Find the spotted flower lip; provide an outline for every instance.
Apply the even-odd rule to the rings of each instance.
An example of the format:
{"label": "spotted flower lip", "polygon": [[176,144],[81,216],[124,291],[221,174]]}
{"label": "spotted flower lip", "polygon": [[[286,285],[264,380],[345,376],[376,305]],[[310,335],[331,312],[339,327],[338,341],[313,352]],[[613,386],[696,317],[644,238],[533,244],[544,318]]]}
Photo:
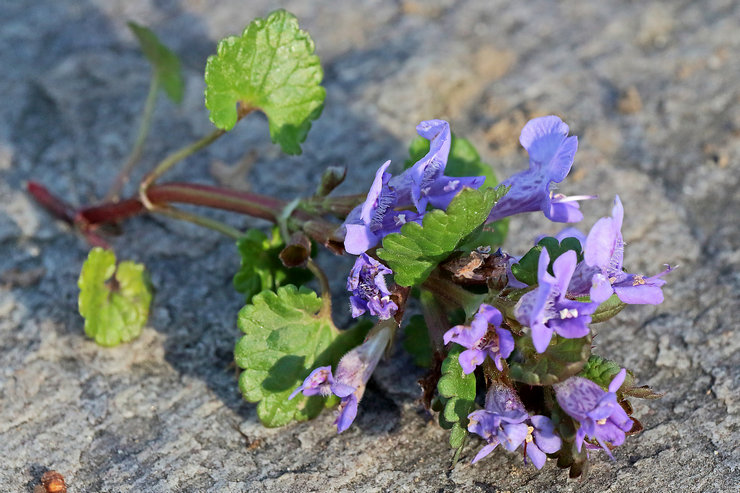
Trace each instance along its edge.
{"label": "spotted flower lip", "polygon": [[624,367],[613,379],[608,387],[608,391],[604,391],[599,385],[588,379],[581,377],[571,377],[564,381],[554,385],[557,402],[563,410],[580,424],[575,442],[579,452],[586,437],[597,442],[606,453],[613,459],[609,446],[615,447],[621,445],[625,441],[626,432],[630,431],[633,425],[633,421],[618,402],[616,393],[623,383],[626,376],[626,371]]}
{"label": "spotted flower lip", "polygon": [[579,338],[588,335],[591,315],[598,307],[598,303],[574,301],[566,298],[567,289],[577,265],[577,254],[571,250],[565,252],[553,262],[553,276],[547,271],[551,259],[547,248],[542,249],[538,263],[538,287],[533,291],[526,293],[517,304],[514,311],[518,322],[531,328],[534,347],[538,353],[543,353],[547,348],[554,332],[565,338]]}
{"label": "spotted flower lip", "polygon": [[482,364],[486,357],[490,357],[501,372],[503,369],[502,360],[508,357],[513,351],[515,345],[513,337],[510,331],[501,327],[503,319],[499,310],[487,304],[481,304],[470,326],[460,325],[453,327],[444,334],[443,340],[446,345],[452,342],[459,344],[467,349],[459,354],[459,362],[465,374],[471,374],[478,365]]}
{"label": "spotted flower lip", "polygon": [[651,277],[641,275],[625,273],[623,269],[624,242],[621,230],[624,214],[624,209],[618,194],[615,199],[611,217],[603,217],[596,222],[590,231],[585,241],[584,256],[585,263],[589,268],[583,277],[591,276],[591,284],[589,294],[592,301],[601,303],[606,300],[615,292],[621,301],[632,304],[660,304],[663,300],[662,286],[667,282],[660,278],[674,269],[669,266],[663,272]]}
{"label": "spotted flower lip", "polygon": [[[401,229],[397,219],[398,214],[394,210],[397,198],[397,192],[389,186],[391,174],[386,171],[392,161],[386,161],[378,170],[364,203],[356,208],[347,216],[344,225],[346,231],[344,245],[347,252],[356,255],[360,254],[377,245],[384,236]],[[402,216],[403,223],[416,219],[416,215],[409,211]]]}
{"label": "spotted flower lip", "polygon": [[351,292],[350,302],[352,317],[356,318],[367,312],[382,319],[391,319],[399,307],[391,299],[391,293],[386,284],[384,276],[393,274],[392,270],[373,258],[364,253],[358,256],[347,280],[347,290]]}
{"label": "spotted flower lip", "polygon": [[572,166],[578,145],[577,136],[568,137],[569,127],[558,116],[546,116],[530,120],[523,128],[519,139],[521,144],[529,154],[529,168],[513,175],[498,186],[510,186],[509,192],[493,207],[488,219],[489,223],[519,213],[541,211],[553,222],[579,222],[583,217],[577,201],[595,198],[594,196],[584,195],[568,197],[554,192],[554,184],[562,182],[568,174]]}
{"label": "spotted flower lip", "polygon": [[538,470],[544,466],[548,453],[552,454],[561,449],[562,441],[555,431],[554,425],[548,417],[541,415],[532,415],[527,421],[528,428],[524,443],[524,448],[525,462],[528,457]]}
{"label": "spotted flower lip", "polygon": [[330,366],[319,367],[312,371],[302,384],[291,393],[288,399],[293,399],[299,392],[307,396],[319,395],[326,396],[333,394],[341,398],[338,408],[335,423],[338,433],[345,431],[353,422],[357,415],[359,401],[361,400],[367,383],[378,364],[390,341],[392,331],[388,325],[379,325],[368,337],[364,343],[345,354],[337,366],[336,371],[333,375]]}
{"label": "spotted flower lip", "polygon": [[478,453],[471,463],[477,462],[489,454],[501,443],[509,451],[515,451],[527,438],[528,428],[525,422],[529,416],[516,393],[511,388],[494,382],[486,396],[485,409],[472,412],[469,416],[468,432],[477,434],[484,439],[487,443]]}

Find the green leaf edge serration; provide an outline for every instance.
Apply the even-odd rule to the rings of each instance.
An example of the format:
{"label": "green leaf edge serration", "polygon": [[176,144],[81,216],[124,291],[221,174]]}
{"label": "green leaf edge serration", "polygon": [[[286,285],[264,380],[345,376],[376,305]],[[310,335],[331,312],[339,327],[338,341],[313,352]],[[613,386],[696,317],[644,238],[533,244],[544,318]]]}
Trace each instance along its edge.
{"label": "green leaf edge serration", "polygon": [[[237,103],[248,109],[259,109],[267,115],[272,142],[279,144],[284,152],[291,154],[301,154],[300,144],[306,139],[312,121],[320,117],[325,97],[325,90],[320,84],[324,75],[318,57],[314,52],[314,43],[308,33],[300,29],[296,17],[284,10],[276,10],[263,19],[259,18],[251,22],[240,37],[232,36],[223,39],[219,42],[216,55],[209,56],[205,71],[205,99],[211,121],[219,128],[230,131],[238,120]],[[270,34],[278,34],[277,47],[269,45],[268,49],[272,49],[267,67],[256,66],[254,62],[267,53],[264,44],[270,42]],[[287,48],[292,56],[281,60],[294,62],[285,76],[286,68],[273,66],[281,48]],[[266,84],[276,75],[283,76],[282,81],[265,90]],[[292,37],[286,44],[282,44],[286,34]],[[298,74],[301,80],[292,80],[293,74]],[[260,79],[259,84],[249,83],[255,79]]]}

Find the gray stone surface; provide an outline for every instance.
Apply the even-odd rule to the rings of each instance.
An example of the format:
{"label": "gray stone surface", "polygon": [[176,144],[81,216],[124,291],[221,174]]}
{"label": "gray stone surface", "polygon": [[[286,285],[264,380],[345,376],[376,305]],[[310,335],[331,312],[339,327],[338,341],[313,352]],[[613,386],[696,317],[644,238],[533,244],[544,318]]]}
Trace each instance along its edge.
{"label": "gray stone surface", "polygon": [[[231,363],[239,298],[229,287],[237,262],[232,244],[191,227],[154,217],[131,220],[114,244],[120,256],[146,262],[158,292],[150,323],[136,342],[113,349],[100,348],[84,337],[76,306],[76,278],[87,249],[83,242],[32,204],[22,187],[31,178],[44,182],[56,193],[82,204],[103,193],[132,142],[149,72],[124,24],[129,18],[151,26],[184,57],[188,88],[182,108],[160,100],[141,171],[172,149],[210,130],[202,101],[202,69],[217,40],[276,7],[268,1],[147,0],[8,0],[0,3],[0,95],[0,366],[0,483],[2,491],[29,491],[46,468],[60,470],[73,492],[274,491],[738,491],[740,456],[740,273],[740,4],[733,0],[643,2],[453,1],[282,2],[314,36],[326,72],[327,104],[299,157],[286,157],[270,144],[264,120],[251,118],[212,148],[188,160],[171,177],[210,182],[209,164],[238,162],[247,150],[256,149],[259,159],[248,180],[253,188],[287,197],[314,189],[316,169],[335,163],[351,166],[346,192],[364,192],[377,166],[389,158],[400,164],[419,119],[447,117],[458,134],[469,137],[503,177],[526,163],[515,139],[529,117],[553,113],[563,116],[581,143],[574,170],[562,189],[567,193],[599,193],[600,199],[584,205],[587,226],[609,211],[613,194],[619,193],[626,207],[627,265],[651,274],[665,262],[682,265],[668,280],[665,303],[658,307],[634,307],[599,329],[597,351],[633,368],[641,381],[667,393],[663,399],[634,405],[646,429],[617,450],[614,463],[598,455],[586,480],[571,481],[550,462],[541,472],[522,466],[521,457],[499,452],[473,467],[468,464],[479,444],[474,441],[465,449],[464,460],[451,471],[445,435],[416,402],[419,372],[402,353],[379,368],[353,428],[337,437],[328,412],[313,422],[275,430],[260,427],[253,406],[240,400]],[[523,249],[546,223],[541,217],[513,221],[512,246]],[[234,226],[260,225],[224,215]]]}

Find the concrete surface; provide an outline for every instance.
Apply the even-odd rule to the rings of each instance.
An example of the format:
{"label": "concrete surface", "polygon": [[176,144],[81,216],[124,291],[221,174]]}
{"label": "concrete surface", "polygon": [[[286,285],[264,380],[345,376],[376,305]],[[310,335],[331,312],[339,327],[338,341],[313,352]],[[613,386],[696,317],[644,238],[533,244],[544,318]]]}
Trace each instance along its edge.
{"label": "concrete surface", "polygon": [[[354,2],[169,0],[10,0],[0,3],[0,252],[0,483],[2,491],[31,491],[45,469],[62,472],[71,492],[440,491],[738,491],[740,454],[740,229],[740,3],[732,0],[643,2],[365,1]],[[668,279],[663,306],[631,308],[599,329],[597,352],[623,362],[644,382],[667,394],[662,400],[634,404],[646,430],[618,449],[615,462],[598,455],[586,480],[572,481],[551,462],[540,472],[522,465],[521,457],[499,451],[474,467],[468,464],[480,445],[472,440],[455,470],[450,470],[446,436],[416,403],[419,372],[402,353],[379,368],[352,429],[337,437],[330,412],[310,423],[269,430],[257,423],[254,406],[240,400],[231,363],[240,298],[229,286],[238,262],[232,242],[162,218],[139,218],[125,223],[125,234],[113,240],[119,256],[145,262],[158,292],[149,325],[134,343],[107,350],[85,338],[76,308],[76,280],[87,246],[34,205],[22,189],[33,177],[76,204],[102,196],[134,137],[148,82],[148,67],[124,25],[129,18],[150,26],[183,57],[188,87],[182,108],[160,99],[141,173],[168,152],[211,129],[202,101],[202,69],[217,40],[279,6],[292,10],[313,36],[325,68],[328,97],[322,118],[313,127],[301,157],[285,157],[271,144],[262,118],[249,119],[210,149],[186,161],[170,177],[211,183],[254,148],[258,163],[240,183],[287,198],[314,190],[317,169],[341,163],[351,167],[346,192],[366,191],[375,170],[386,158],[402,164],[417,121],[437,117],[449,119],[455,132],[470,139],[504,177],[526,164],[516,138],[527,118],[555,113],[569,123],[580,144],[573,172],[561,189],[566,193],[597,193],[601,199],[584,204],[584,229],[608,212],[615,193],[625,202],[626,264],[636,271],[655,273],[666,263],[682,265]],[[512,221],[511,249],[524,248],[547,224],[540,216]],[[223,214],[234,226],[262,225]],[[344,304],[338,284],[336,306]]]}

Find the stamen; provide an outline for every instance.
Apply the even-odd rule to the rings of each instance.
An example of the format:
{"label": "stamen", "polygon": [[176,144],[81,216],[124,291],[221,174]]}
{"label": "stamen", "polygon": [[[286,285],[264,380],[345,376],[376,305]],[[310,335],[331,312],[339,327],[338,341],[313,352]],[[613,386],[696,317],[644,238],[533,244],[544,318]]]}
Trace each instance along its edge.
{"label": "stamen", "polygon": [[396,226],[401,226],[407,222],[406,219],[406,215],[404,214],[399,214],[398,216],[394,217],[394,222]]}
{"label": "stamen", "polygon": [[443,187],[444,192],[449,192],[453,191],[457,188],[461,181],[457,180],[453,180]]}
{"label": "stamen", "polygon": [[533,436],[532,434],[534,430],[534,427],[530,426],[528,426],[527,429],[527,435],[525,439],[526,444],[527,443],[531,443],[533,440]]}
{"label": "stamen", "polygon": [[559,312],[561,320],[562,319],[567,319],[576,318],[578,317],[578,313],[577,309],[570,309],[564,308]]}
{"label": "stamen", "polygon": [[607,419],[608,418],[603,418],[601,419],[596,421],[596,424],[600,425],[604,425],[606,423]]}
{"label": "stamen", "polygon": [[643,285],[646,284],[646,281],[643,275],[636,275],[633,280],[633,286]]}

